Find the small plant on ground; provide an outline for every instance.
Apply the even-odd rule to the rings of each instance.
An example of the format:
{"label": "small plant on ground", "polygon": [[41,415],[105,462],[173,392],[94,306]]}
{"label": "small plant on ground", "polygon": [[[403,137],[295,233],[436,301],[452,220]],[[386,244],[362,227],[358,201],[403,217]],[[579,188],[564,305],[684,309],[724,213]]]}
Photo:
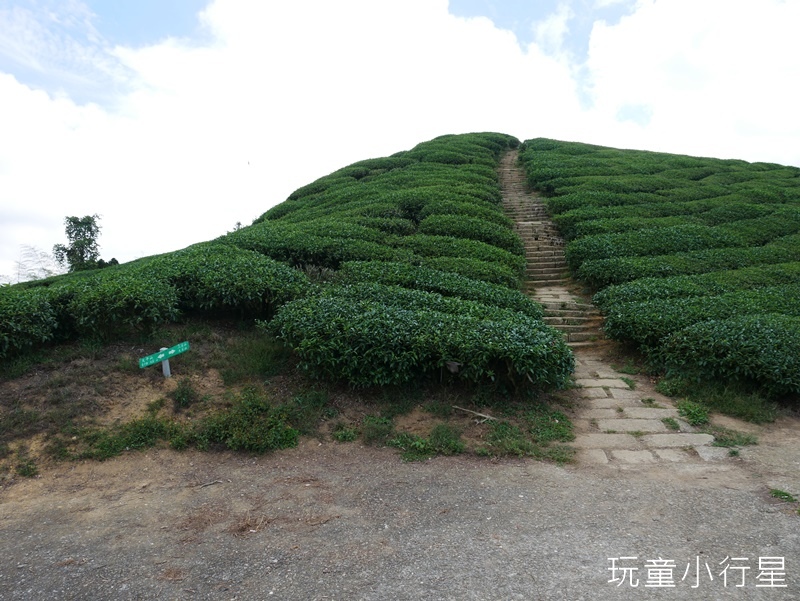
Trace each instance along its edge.
{"label": "small plant on ground", "polygon": [[634,364],[632,360],[628,359],[623,366],[615,365],[611,365],[617,372],[632,375],[636,375],[640,373],[640,369]]}
{"label": "small plant on ground", "polygon": [[757,439],[754,435],[740,432],[720,426],[710,425],[709,423],[702,431],[708,434],[711,434],[714,438],[713,446],[722,447],[737,447],[748,446],[757,444]]}
{"label": "small plant on ground", "polygon": [[709,423],[709,413],[707,408],[693,401],[684,400],[677,403],[679,415],[685,419],[691,426],[702,426]]}
{"label": "small plant on ground", "polygon": [[389,438],[394,428],[392,420],[388,418],[379,416],[367,415],[362,419],[361,430],[362,438],[365,444],[374,445],[378,445],[385,444]]}
{"label": "small plant on ground", "polygon": [[690,383],[686,378],[678,377],[668,377],[659,381],[655,386],[655,390],[660,393],[670,397],[676,397],[685,395],[690,389]]}
{"label": "small plant on ground", "polygon": [[427,439],[410,433],[400,433],[389,441],[388,445],[401,449],[403,461],[417,461],[426,459],[436,455],[450,455],[462,453],[465,447],[460,438],[460,432],[453,427],[446,424],[436,425]]}
{"label": "small plant on ground", "polygon": [[339,422],[334,427],[332,431],[332,438],[338,442],[352,442],[358,439],[359,433],[358,428]]}
{"label": "small plant on ground", "polygon": [[662,407],[655,399],[651,397],[647,397],[640,400],[646,406],[650,408],[662,408]]}
{"label": "small plant on ground", "polygon": [[200,400],[200,394],[197,392],[189,378],[182,378],[175,389],[167,395],[173,400],[175,410],[178,411],[185,409],[194,404]]}
{"label": "small plant on ground", "polygon": [[785,502],[790,503],[796,503],[798,500],[791,494],[782,490],[778,489],[771,489],[769,494],[773,497]]}
{"label": "small plant on ground", "polygon": [[676,419],[670,417],[666,417],[661,420],[664,425],[670,430],[676,431],[680,430],[680,426]]}
{"label": "small plant on ground", "polygon": [[636,382],[630,378],[624,377],[619,378],[628,385],[627,386],[632,390],[635,390],[636,386]]}

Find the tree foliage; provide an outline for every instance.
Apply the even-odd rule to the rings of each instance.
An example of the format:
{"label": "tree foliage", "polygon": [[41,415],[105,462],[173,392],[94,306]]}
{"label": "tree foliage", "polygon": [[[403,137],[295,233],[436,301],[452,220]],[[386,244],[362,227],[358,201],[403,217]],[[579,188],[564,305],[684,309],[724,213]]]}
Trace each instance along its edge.
{"label": "tree foliage", "polygon": [[100,233],[100,228],[98,224],[99,214],[85,216],[81,218],[74,216],[65,217],[65,231],[69,242],[68,245],[58,244],[54,245],[53,252],[56,259],[62,266],[66,264],[70,272],[81,271],[98,267],[99,255],[99,249],[97,239]]}

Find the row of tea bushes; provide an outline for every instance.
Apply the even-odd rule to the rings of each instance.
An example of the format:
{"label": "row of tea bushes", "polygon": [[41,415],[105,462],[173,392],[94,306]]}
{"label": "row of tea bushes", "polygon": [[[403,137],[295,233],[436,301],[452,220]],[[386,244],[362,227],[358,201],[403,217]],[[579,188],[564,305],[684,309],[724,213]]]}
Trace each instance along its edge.
{"label": "row of tea bushes", "polygon": [[636,343],[658,365],[706,376],[750,380],[775,393],[800,393],[800,381],[790,372],[798,366],[784,353],[800,347],[800,331],[797,327],[800,296],[800,169],[772,164],[700,158],[610,148],[540,139],[524,142],[521,154],[530,186],[545,194],[553,218],[569,241],[566,250],[569,265],[577,277],[596,290],[594,301],[606,314],[605,329],[609,337]]}
{"label": "row of tea bushes", "polygon": [[172,253],[140,260],[100,271],[82,272],[0,289],[0,360],[48,342],[85,337],[108,339],[178,319],[182,312],[195,312],[215,315],[231,313],[256,318],[269,317],[278,306],[304,293],[308,285],[308,279],[300,272],[257,253],[225,245],[205,243]]}
{"label": "row of tea bushes", "polygon": [[405,384],[432,375],[441,377],[454,371],[454,377],[471,382],[489,382],[515,389],[533,386],[538,389],[562,387],[567,383],[574,368],[574,358],[559,332],[536,319],[517,311],[489,306],[459,298],[449,298],[435,293],[371,283],[351,286],[329,286],[321,295],[311,296],[288,303],[266,327],[291,347],[300,358],[303,367],[316,376],[346,381],[356,386],[389,385]]}

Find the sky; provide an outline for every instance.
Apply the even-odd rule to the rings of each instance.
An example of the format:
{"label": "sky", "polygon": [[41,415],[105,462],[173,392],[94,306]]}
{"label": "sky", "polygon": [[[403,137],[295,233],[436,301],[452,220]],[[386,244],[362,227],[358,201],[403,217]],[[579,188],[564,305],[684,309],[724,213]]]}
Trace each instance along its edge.
{"label": "sky", "polygon": [[442,134],[495,131],[523,138],[545,137],[618,147],[800,166],[800,35],[800,0],[297,0],[278,2],[245,0],[0,0],[0,281],[16,281],[17,262],[26,246],[49,252],[55,243],[66,243],[64,217],[99,214],[101,257],[124,261],[177,249],[227,233],[239,222],[246,225],[297,188],[354,161],[391,154]]}

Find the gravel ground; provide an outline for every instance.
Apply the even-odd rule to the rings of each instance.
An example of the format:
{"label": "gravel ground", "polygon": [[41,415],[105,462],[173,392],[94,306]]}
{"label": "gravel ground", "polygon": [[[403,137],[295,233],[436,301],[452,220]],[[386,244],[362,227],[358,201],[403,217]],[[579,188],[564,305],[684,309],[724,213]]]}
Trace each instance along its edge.
{"label": "gravel ground", "polygon": [[[621,468],[551,465],[528,460],[487,461],[471,457],[438,458],[422,463],[403,463],[394,450],[307,441],[300,448],[263,457],[159,451],[131,454],[106,462],[64,466],[0,491],[0,597],[4,599],[338,599],[569,600],[800,599],[800,519],[795,508],[770,498],[761,474],[745,458],[717,464]],[[668,560],[661,582],[675,587],[645,586],[659,583],[655,560]],[[769,573],[758,574],[761,563],[783,588],[764,587]],[[616,565],[637,569],[612,573],[612,557]],[[765,563],[769,557],[782,559],[783,568]],[[727,587],[721,574],[727,557],[729,566]]]}

